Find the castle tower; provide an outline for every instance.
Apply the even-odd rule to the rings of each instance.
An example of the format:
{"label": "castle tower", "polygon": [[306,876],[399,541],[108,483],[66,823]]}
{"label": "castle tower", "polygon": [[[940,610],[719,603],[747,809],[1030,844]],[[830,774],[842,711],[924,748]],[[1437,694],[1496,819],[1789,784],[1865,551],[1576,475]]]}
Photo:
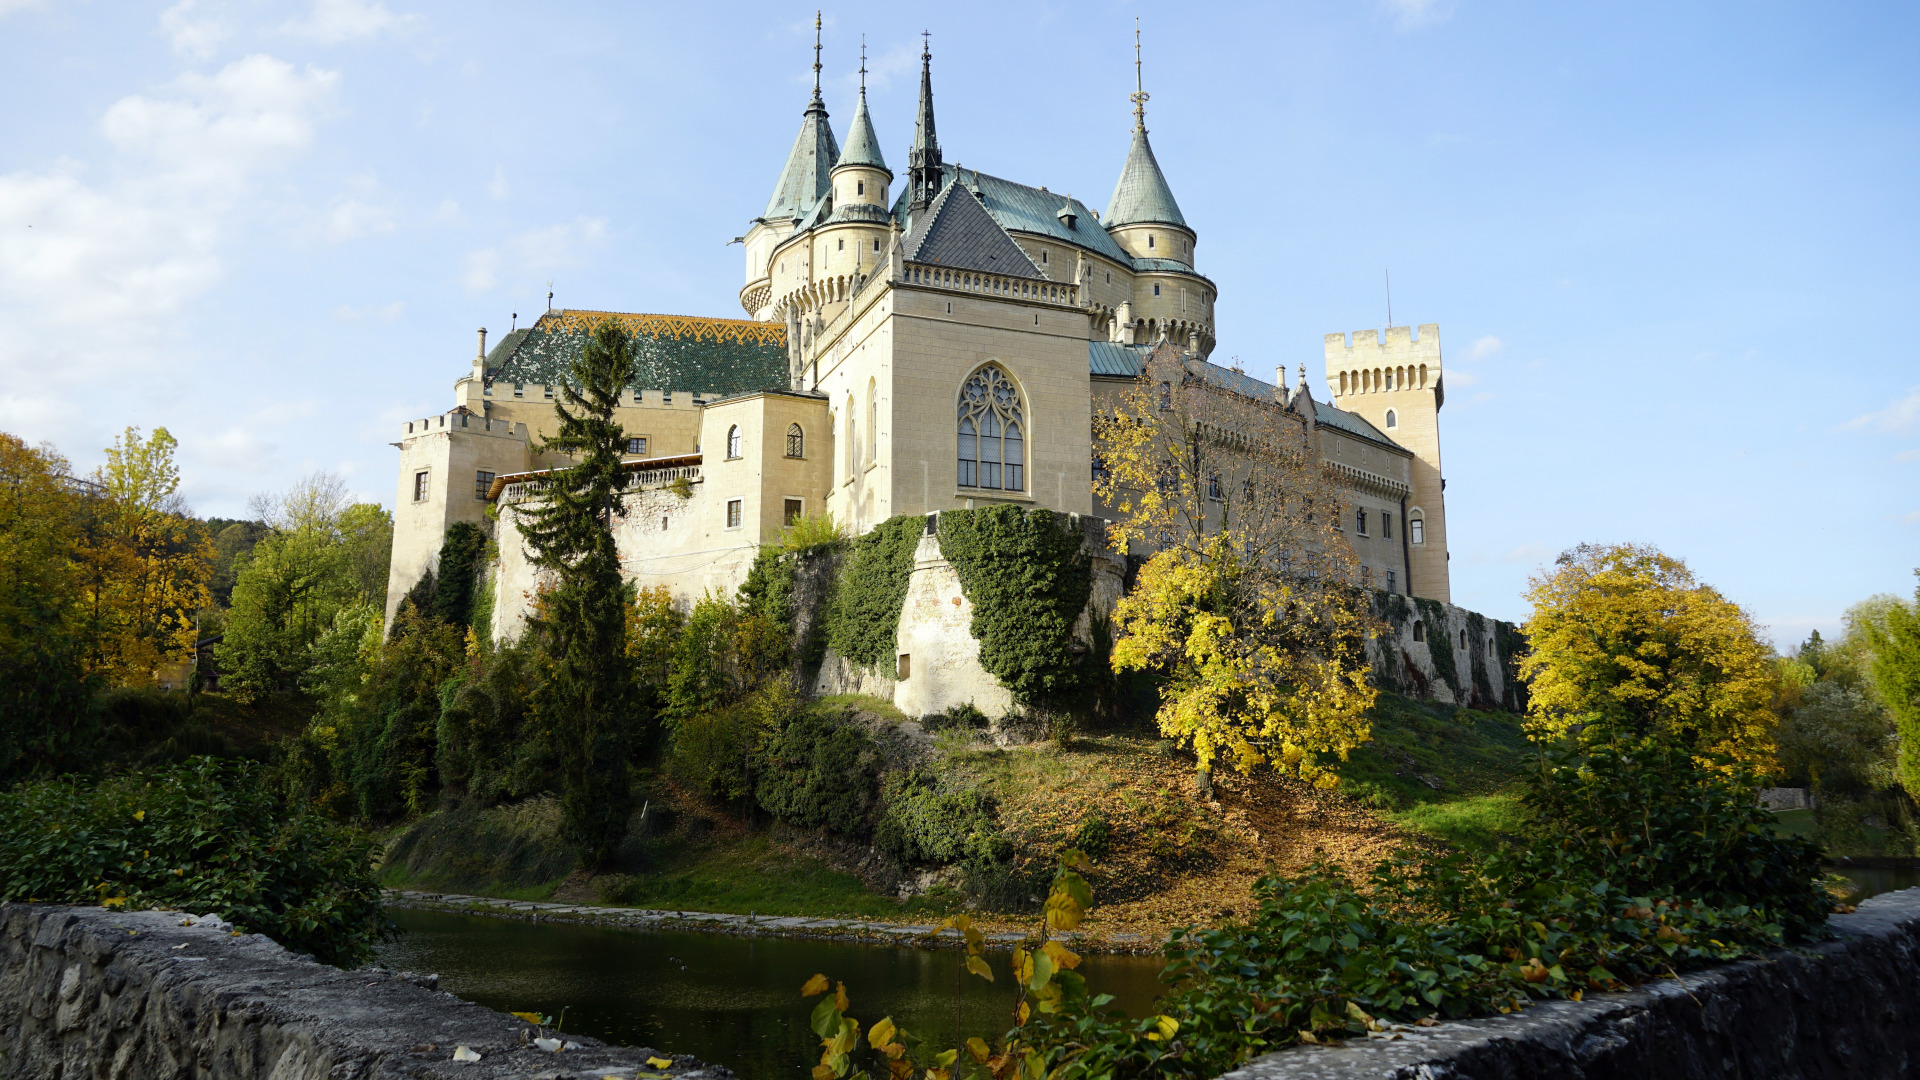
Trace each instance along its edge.
{"label": "castle tower", "polygon": [[917,215],[930,205],[942,185],[942,161],[935,126],[930,70],[930,42],[923,33],[923,67],[913,144],[909,154],[908,190],[910,212]]}
{"label": "castle tower", "polygon": [[1441,347],[1437,324],[1420,324],[1417,339],[1408,326],[1387,326],[1384,342],[1375,330],[1354,331],[1351,346],[1343,333],[1325,335],[1326,378],[1336,406],[1360,416],[1415,455],[1403,526],[1409,554],[1410,593],[1450,603],[1450,582],[1438,413],[1444,402]]}
{"label": "castle tower", "polygon": [[743,308],[755,318],[765,318],[769,289],[769,265],[773,249],[794,230],[795,224],[831,191],[830,173],[840,154],[820,90],[821,17],[817,11],[813,91],[798,134],[762,217],[754,219],[745,237],[746,281],[739,298]]}
{"label": "castle tower", "polygon": [[859,100],[849,133],[848,141],[830,175],[835,207],[864,204],[886,207],[890,205],[888,194],[893,175],[886,165],[869,113],[865,85],[865,46],[863,41],[861,63]]}

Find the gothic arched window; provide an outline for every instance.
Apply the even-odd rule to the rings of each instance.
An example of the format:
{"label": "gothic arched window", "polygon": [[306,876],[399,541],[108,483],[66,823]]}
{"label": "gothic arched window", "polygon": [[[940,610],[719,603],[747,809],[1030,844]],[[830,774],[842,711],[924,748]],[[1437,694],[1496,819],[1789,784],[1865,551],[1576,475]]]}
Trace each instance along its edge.
{"label": "gothic arched window", "polygon": [[795,423],[790,425],[787,433],[786,448],[786,457],[791,458],[804,458],[804,435],[800,424]]}
{"label": "gothic arched window", "polygon": [[728,459],[736,459],[741,457],[742,442],[739,427],[735,425],[729,427],[726,438],[726,455]]}
{"label": "gothic arched window", "polygon": [[1000,366],[988,364],[976,371],[963,385],[957,411],[958,453],[958,482],[960,486],[1019,491],[1024,490],[1025,430],[1024,408],[1020,393]]}

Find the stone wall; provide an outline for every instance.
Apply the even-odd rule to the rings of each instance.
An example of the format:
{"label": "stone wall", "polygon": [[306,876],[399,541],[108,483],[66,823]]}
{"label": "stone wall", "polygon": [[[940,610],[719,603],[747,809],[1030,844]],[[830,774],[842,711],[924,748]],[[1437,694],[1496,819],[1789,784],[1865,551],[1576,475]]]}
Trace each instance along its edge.
{"label": "stone wall", "polygon": [[1920,888],[1870,898],[1853,914],[1833,917],[1836,940],[1659,981],[1631,991],[1535,1006],[1518,1015],[1414,1028],[1332,1047],[1301,1046],[1260,1057],[1221,1080],[1503,1080],[1536,1077],[1594,1080],[1727,1080],[1762,1077],[1772,1080],[1887,1080],[1920,1075]]}
{"label": "stone wall", "polygon": [[1389,632],[1368,642],[1367,653],[1377,687],[1406,696],[1477,708],[1519,712],[1525,709],[1525,687],[1517,677],[1515,665],[1524,647],[1524,638],[1515,625],[1488,618],[1469,610],[1431,599],[1375,591],[1373,602],[1374,614],[1389,625]]}
{"label": "stone wall", "polygon": [[[9,1078],[100,1078],[104,1080],[363,1080],[452,1077],[468,1080],[563,1080],[668,1073],[676,1080],[731,1080],[731,1072],[679,1056],[668,1069],[649,1067],[647,1057],[671,1057],[648,1049],[610,1047],[589,1038],[563,1036],[558,1052],[540,1048],[533,1026],[430,988],[436,980],[369,969],[349,972],[294,955],[261,935],[236,935],[218,919],[171,912],[115,912],[96,908],[0,903],[0,1075]],[[479,1060],[454,1060],[461,1046]]]}

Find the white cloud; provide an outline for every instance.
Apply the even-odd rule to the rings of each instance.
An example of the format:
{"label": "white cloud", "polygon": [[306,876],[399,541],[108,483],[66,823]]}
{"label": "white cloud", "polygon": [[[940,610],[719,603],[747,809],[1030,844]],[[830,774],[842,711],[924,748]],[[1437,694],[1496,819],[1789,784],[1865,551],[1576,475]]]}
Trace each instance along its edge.
{"label": "white cloud", "polygon": [[1885,408],[1859,416],[1842,425],[1842,430],[1858,430],[1870,428],[1885,432],[1903,432],[1920,422],[1920,387],[1914,387],[1903,397],[1894,401]]}
{"label": "white cloud", "polygon": [[212,76],[187,74],[158,94],[126,96],[105,111],[100,127],[117,152],[112,180],[94,183],[81,163],[60,160],[47,168],[0,174],[0,317],[11,329],[0,349],[0,382],[28,387],[0,401],[0,426],[42,431],[77,410],[63,384],[150,371],[185,305],[214,285],[221,275],[220,240],[252,180],[290,162],[313,141],[312,115],[329,98],[336,76],[312,70],[303,73],[272,57],[252,56],[229,65]]}
{"label": "white cloud", "polygon": [[1394,20],[1397,28],[1404,31],[1435,24],[1450,18],[1454,12],[1454,4],[1449,0],[1382,0],[1382,6]]}
{"label": "white cloud", "polygon": [[368,305],[358,308],[343,305],[335,308],[332,314],[336,321],[345,322],[371,322],[390,323],[395,321],[403,311],[405,305],[401,302],[395,302],[383,305]]}
{"label": "white cloud", "polygon": [[488,193],[497,200],[503,200],[507,198],[510,192],[510,186],[501,167],[496,166],[495,174],[487,186]]}
{"label": "white cloud", "polygon": [[1893,461],[1897,463],[1903,463],[1916,461],[1920,461],[1920,448],[1901,452],[1894,456]]}
{"label": "white cloud", "polygon": [[1456,368],[1445,370],[1444,379],[1458,389],[1476,385],[1481,381],[1477,374]]}
{"label": "white cloud", "polygon": [[183,0],[161,13],[160,26],[175,52],[194,59],[203,60],[210,58],[224,41],[231,36],[231,31],[219,18],[207,17],[195,18],[193,14],[199,0]]}
{"label": "white cloud", "polygon": [[14,12],[26,10],[41,5],[45,0],[0,0],[0,18]]}
{"label": "white cloud", "polygon": [[1554,557],[1557,553],[1548,545],[1536,542],[1519,545],[1502,553],[1499,558],[1503,563],[1527,563],[1542,564]]}
{"label": "white cloud", "polygon": [[1481,359],[1503,349],[1505,344],[1502,340],[1495,336],[1487,335],[1474,340],[1470,347],[1470,356],[1474,359]]}
{"label": "white cloud", "polygon": [[459,215],[460,206],[456,200],[449,198],[442,200],[434,215],[434,220],[438,222],[454,221]]}
{"label": "white cloud", "polygon": [[336,200],[326,216],[325,235],[329,242],[337,243],[366,236],[393,232],[395,226],[390,214],[384,209],[352,199]]}
{"label": "white cloud", "polygon": [[581,217],[573,222],[522,232],[500,247],[492,247],[471,252],[464,259],[462,283],[469,292],[483,292],[496,287],[503,264],[515,271],[537,274],[571,265],[579,249],[597,245],[604,239],[606,219]]}
{"label": "white cloud", "polygon": [[331,44],[374,37],[388,31],[405,32],[423,23],[424,17],[414,14],[396,15],[378,0],[315,0],[312,12],[308,19],[291,23],[283,28],[284,32],[325,44]]}

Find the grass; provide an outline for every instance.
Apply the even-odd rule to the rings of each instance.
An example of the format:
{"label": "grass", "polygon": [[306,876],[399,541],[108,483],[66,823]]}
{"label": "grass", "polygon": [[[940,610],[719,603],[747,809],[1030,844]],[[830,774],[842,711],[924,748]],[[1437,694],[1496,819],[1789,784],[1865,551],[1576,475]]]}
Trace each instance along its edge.
{"label": "grass", "polygon": [[891,702],[874,696],[862,694],[823,695],[815,701],[815,707],[827,710],[850,708],[858,712],[870,714],[899,724],[909,718]]}
{"label": "grass", "polygon": [[857,876],[830,869],[822,860],[790,851],[759,834],[703,843],[670,836],[645,844],[649,867],[647,873],[614,875],[595,881],[604,902],[648,908],[781,916],[792,915],[896,918],[917,915],[940,917],[960,907],[957,897],[937,893],[903,902],[868,890]]}
{"label": "grass", "polygon": [[1436,837],[1455,847],[1472,850],[1490,850],[1519,832],[1525,819],[1518,797],[1509,791],[1459,797],[1450,801],[1421,802],[1403,811],[1383,813],[1386,819],[1406,829]]}
{"label": "grass", "polygon": [[1774,830],[1778,833],[1811,839],[1815,836],[1816,823],[1816,811],[1809,809],[1775,812],[1772,820]]}

